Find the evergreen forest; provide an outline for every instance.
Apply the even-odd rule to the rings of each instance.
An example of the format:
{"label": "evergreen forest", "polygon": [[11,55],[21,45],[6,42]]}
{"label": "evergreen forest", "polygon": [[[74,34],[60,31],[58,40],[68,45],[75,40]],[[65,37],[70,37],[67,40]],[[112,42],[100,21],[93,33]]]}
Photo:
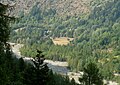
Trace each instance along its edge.
{"label": "evergreen forest", "polygon": [[[49,8],[43,9],[43,6],[41,6],[40,2],[36,2],[27,14],[23,9],[19,12],[17,17],[13,17],[6,15],[7,11],[11,11],[11,6],[0,3],[0,61],[0,84],[3,85],[34,85],[32,84],[39,85],[104,85],[103,80],[114,81],[120,84],[120,0],[94,0],[96,1],[91,0],[91,2],[86,5],[90,7],[89,12],[82,13],[78,10],[78,14],[70,15],[67,9],[63,9],[64,14],[63,15],[54,8]],[[72,72],[84,72],[83,76],[79,78],[80,84],[76,83],[74,79],[69,79],[68,75],[63,75],[55,73],[44,63],[45,58],[47,60],[66,62],[68,63],[68,69]],[[7,42],[11,42],[19,44],[24,44],[24,46],[20,48],[21,55],[32,58],[34,59],[30,61],[34,64],[26,63],[23,58],[17,59],[11,49],[11,45]],[[53,0],[51,0],[51,3],[56,2]],[[64,44],[64,42],[68,44]]]}

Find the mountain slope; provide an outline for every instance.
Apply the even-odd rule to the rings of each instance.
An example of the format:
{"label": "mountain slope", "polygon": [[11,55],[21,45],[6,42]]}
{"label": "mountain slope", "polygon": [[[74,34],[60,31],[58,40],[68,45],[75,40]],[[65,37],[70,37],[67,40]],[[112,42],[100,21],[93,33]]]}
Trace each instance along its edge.
{"label": "mountain slope", "polygon": [[56,11],[58,15],[77,15],[83,13],[89,13],[90,11],[90,3],[92,3],[94,4],[94,0],[93,2],[90,2],[93,0],[9,0],[11,1],[5,0],[0,0],[3,2],[7,4],[9,2],[11,4],[17,4],[15,5],[15,9],[14,13],[17,14],[21,11],[24,11],[25,13],[29,13],[31,9],[36,3],[39,4],[40,9],[44,10],[48,9],[52,9],[51,8],[55,10]]}
{"label": "mountain slope", "polygon": [[[82,14],[77,10],[78,14],[71,15],[67,16],[67,12],[62,11],[57,11],[57,10],[61,5],[61,9],[68,10],[63,5],[64,4],[68,4],[67,1],[70,2],[67,0],[63,2],[61,1],[62,5],[59,3],[58,6],[47,4],[40,5],[40,3],[36,3],[30,10],[29,14],[24,14],[24,11],[19,14],[20,19],[13,25],[13,31],[11,35],[11,41],[14,42],[21,43],[25,43],[25,47],[21,48],[21,53],[26,56],[35,56],[33,52],[35,48],[41,49],[45,51],[46,58],[54,60],[66,61],[68,62],[71,69],[76,71],[83,70],[83,68],[88,62],[92,61],[97,63],[105,79],[113,79],[114,77],[119,80],[120,78],[113,75],[114,72],[119,73],[120,73],[120,21],[120,0],[113,0],[109,1],[103,0],[90,1],[90,3],[85,5],[85,7],[90,7],[90,12]],[[62,38],[60,37],[65,37],[70,43],[65,46],[54,45],[54,44],[51,39]],[[69,41],[70,38],[74,39],[72,40],[74,41]],[[52,4],[55,1],[51,2],[47,1]],[[60,0],[57,0],[59,1],[55,3],[58,3]],[[102,67],[105,66],[106,68]],[[44,8],[47,7],[46,9]],[[58,16],[61,15],[63,16]]]}

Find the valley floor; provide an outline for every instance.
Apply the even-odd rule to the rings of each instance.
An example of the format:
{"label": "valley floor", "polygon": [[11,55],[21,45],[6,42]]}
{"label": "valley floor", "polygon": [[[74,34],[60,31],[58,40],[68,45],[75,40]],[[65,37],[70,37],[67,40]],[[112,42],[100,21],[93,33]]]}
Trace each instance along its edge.
{"label": "valley floor", "polygon": [[[70,79],[74,78],[76,83],[81,83],[79,81],[79,77],[83,75],[83,72],[77,72],[79,73],[74,72],[70,72],[70,70],[66,67],[68,67],[68,63],[67,62],[63,62],[50,60],[45,60],[45,63],[48,63],[48,66],[51,70],[52,68],[52,71],[60,74],[69,76]],[[34,58],[25,57],[21,55],[19,49],[23,46],[25,45],[22,44],[10,43],[12,50],[16,57],[16,58],[20,59],[18,58],[23,57],[24,61],[29,62],[27,63],[32,63],[31,60],[32,59]],[[112,81],[108,81],[104,80],[104,83],[106,83],[106,85],[118,85],[118,83]]]}

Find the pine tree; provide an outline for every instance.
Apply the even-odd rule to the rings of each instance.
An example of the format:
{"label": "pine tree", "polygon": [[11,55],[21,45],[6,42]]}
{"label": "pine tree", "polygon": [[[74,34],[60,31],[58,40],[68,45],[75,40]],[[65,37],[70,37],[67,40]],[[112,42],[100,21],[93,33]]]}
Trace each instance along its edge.
{"label": "pine tree", "polygon": [[99,72],[99,68],[98,70],[97,65],[91,62],[92,63],[90,63],[84,68],[83,73],[84,71],[83,77],[78,80],[84,84],[82,85],[94,85],[92,84],[97,85],[103,85],[103,79],[100,73]]}
{"label": "pine tree", "polygon": [[24,73],[24,80],[23,80],[26,85],[34,85],[32,84],[37,85],[46,85],[47,81],[49,78],[48,74],[49,76],[49,69],[46,63],[44,63],[45,57],[44,59],[44,55],[42,55],[42,51],[37,50],[37,54],[38,53],[34,59],[33,61],[32,59],[33,65],[29,65],[29,68],[28,66]]}
{"label": "pine tree", "polygon": [[15,19],[14,17],[9,17],[11,16],[7,15],[6,11],[7,13],[8,7],[9,9],[12,8],[8,5],[5,5],[1,3],[0,4],[0,43],[4,45],[2,46],[6,45],[6,43],[9,39],[10,32],[10,28],[9,25],[11,21]]}
{"label": "pine tree", "polygon": [[[36,76],[36,85],[46,85],[47,80],[48,76],[49,69],[46,63],[44,63],[44,59],[45,60],[43,53],[42,55],[42,51],[37,50],[37,54],[38,53],[34,59],[33,62],[35,66]],[[34,62],[34,60],[35,60],[35,61]]]}
{"label": "pine tree", "polygon": [[3,85],[7,85],[11,83],[10,81],[11,81],[12,76],[10,75],[12,75],[11,71],[12,67],[12,63],[11,60],[12,62],[11,51],[10,46],[7,42],[9,39],[10,31],[10,27],[9,26],[10,22],[14,19],[13,17],[9,17],[9,15],[7,15],[6,11],[7,13],[7,10],[11,7],[9,5],[5,5],[1,3],[0,4],[0,84]]}

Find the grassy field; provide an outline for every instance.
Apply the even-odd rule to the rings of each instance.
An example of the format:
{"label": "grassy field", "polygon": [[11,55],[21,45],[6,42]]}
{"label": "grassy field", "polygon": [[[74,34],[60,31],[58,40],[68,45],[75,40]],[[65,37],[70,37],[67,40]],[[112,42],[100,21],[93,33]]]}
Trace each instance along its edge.
{"label": "grassy field", "polygon": [[54,44],[57,45],[68,45],[70,42],[71,41],[75,38],[62,37],[59,38],[55,37],[57,38],[52,39],[54,38],[51,38]]}

